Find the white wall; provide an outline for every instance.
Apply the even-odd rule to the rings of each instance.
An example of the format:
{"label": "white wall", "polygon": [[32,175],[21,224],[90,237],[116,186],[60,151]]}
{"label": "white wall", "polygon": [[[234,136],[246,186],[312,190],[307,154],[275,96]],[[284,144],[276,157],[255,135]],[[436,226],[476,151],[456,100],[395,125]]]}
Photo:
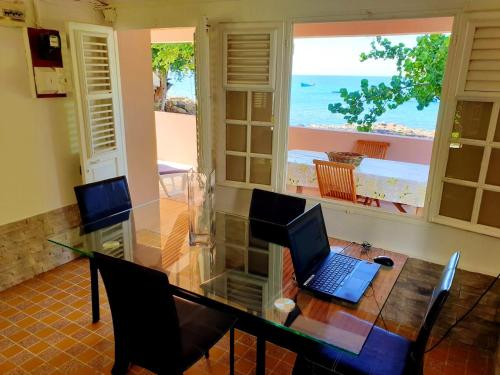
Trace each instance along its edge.
{"label": "white wall", "polygon": [[118,16],[115,25],[116,29],[147,28],[183,27],[195,26],[201,17],[208,17],[209,23],[242,21],[251,22],[256,22],[292,19],[299,21],[304,20],[318,22],[335,19],[342,20],[357,19],[398,18],[408,17],[412,18],[436,15],[450,16],[465,9],[472,10],[488,8],[493,9],[498,9],[498,0],[418,0],[356,0],[352,1],[338,0],[316,0],[312,3],[301,0],[194,0],[179,2],[167,2],[159,0],[152,0],[145,2],[135,2],[128,0],[113,0],[114,5],[118,8]]}
{"label": "white wall", "polygon": [[[146,5],[118,0],[118,19],[116,27],[123,29],[132,28],[179,27],[195,25],[201,16],[206,16],[215,30],[217,22],[295,21],[320,21],[439,16],[453,16],[464,10],[498,9],[498,0],[443,0],[439,1],[431,0],[356,0],[352,1],[334,0],[316,0],[313,5],[302,0],[240,0],[214,1],[200,0],[167,3],[152,1]],[[451,252],[459,248],[462,252],[460,267],[469,270],[496,275],[500,261],[500,239],[412,219],[401,219],[390,216],[360,215],[357,210],[338,208],[327,205],[324,209],[329,234],[343,239],[359,241],[364,240],[370,241],[374,245],[406,253],[411,256],[444,264]],[[223,187],[218,187],[217,205],[221,209],[246,214],[248,210],[250,191]],[[217,94],[215,90],[212,94],[212,102],[217,110]],[[220,68],[220,61],[211,61],[211,66],[215,69]],[[216,53],[214,47],[211,52]]]}
{"label": "white wall", "polygon": [[156,141],[153,96],[151,57],[151,42],[149,30],[130,30],[117,33],[123,108],[128,172],[128,179],[131,196],[134,205],[144,203],[158,198],[159,194],[156,153]]}
{"label": "white wall", "polygon": [[[73,186],[81,183],[79,168],[78,140],[74,102],[71,97],[63,98],[35,99],[31,97],[28,78],[28,71],[21,28],[0,27],[0,225],[29,217],[74,203]],[[70,20],[93,23],[103,23],[99,13],[86,6],[73,2],[53,1],[49,3],[40,0],[41,26],[48,28],[54,28],[64,31],[64,22]],[[64,66],[69,68],[67,58]]]}

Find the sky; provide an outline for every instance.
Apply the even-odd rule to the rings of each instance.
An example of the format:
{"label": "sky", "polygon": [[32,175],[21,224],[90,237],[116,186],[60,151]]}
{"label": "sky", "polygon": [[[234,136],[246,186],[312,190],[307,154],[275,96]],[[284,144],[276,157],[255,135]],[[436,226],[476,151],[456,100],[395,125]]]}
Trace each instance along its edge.
{"label": "sky", "polygon": [[[371,60],[363,62],[359,62],[359,56],[361,52],[367,52],[371,49],[370,44],[375,37],[371,36],[369,37],[345,37],[311,38],[294,38],[294,44],[293,65],[292,74],[297,75],[336,75],[359,76],[363,75],[368,76],[393,76],[396,72],[396,64],[389,60]],[[408,47],[414,47],[416,44],[416,39],[417,35],[392,35],[386,37],[394,43],[403,43]]]}

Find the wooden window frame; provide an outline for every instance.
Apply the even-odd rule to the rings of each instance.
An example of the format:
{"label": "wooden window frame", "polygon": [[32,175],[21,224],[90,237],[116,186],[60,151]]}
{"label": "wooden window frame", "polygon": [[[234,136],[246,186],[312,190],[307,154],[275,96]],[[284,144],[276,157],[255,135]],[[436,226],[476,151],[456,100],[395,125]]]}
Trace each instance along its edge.
{"label": "wooden window frame", "polygon": [[[498,121],[500,109],[500,92],[487,92],[465,91],[465,86],[475,29],[479,26],[500,26],[500,12],[489,12],[487,13],[464,14],[456,18],[457,27],[452,34],[453,54],[449,54],[449,60],[454,59],[455,61],[448,74],[450,78],[447,93],[442,95],[444,105],[439,137],[436,141],[436,150],[431,162],[432,188],[428,193],[430,199],[428,220],[432,222],[491,236],[500,237],[500,228],[493,227],[477,223],[483,190],[500,192],[500,186],[488,185],[485,180],[492,148],[500,148],[500,142],[492,142]],[[466,138],[452,138],[455,113],[458,101],[493,102],[486,140],[477,140]],[[483,155],[480,167],[478,182],[466,181],[445,176],[449,153],[449,143],[458,143],[484,147]],[[472,214],[470,222],[441,215],[440,210],[442,194],[444,182],[452,183],[458,185],[472,187],[476,189]]]}

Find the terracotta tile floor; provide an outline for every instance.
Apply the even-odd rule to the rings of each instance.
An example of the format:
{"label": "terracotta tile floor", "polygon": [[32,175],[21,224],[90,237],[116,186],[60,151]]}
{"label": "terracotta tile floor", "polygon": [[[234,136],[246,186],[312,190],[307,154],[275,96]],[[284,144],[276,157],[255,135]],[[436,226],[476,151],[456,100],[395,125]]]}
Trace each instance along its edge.
{"label": "terracotta tile floor", "polygon": [[[91,324],[89,289],[88,266],[86,259],[78,259],[0,293],[0,374],[109,374],[112,366],[114,349],[112,323],[104,289],[101,289],[101,321],[96,324]],[[439,347],[426,357],[425,374],[494,374],[494,356],[457,343],[446,341]],[[216,375],[228,373],[228,337],[224,337],[211,351],[209,360],[202,359],[186,372],[187,375]],[[236,374],[252,374],[255,370],[255,337],[236,331]],[[293,353],[268,343],[266,355],[267,374],[290,374],[292,369],[295,357]],[[393,322],[387,322],[391,330],[411,338],[416,333]],[[131,367],[130,374],[146,374],[149,372],[137,367]]]}

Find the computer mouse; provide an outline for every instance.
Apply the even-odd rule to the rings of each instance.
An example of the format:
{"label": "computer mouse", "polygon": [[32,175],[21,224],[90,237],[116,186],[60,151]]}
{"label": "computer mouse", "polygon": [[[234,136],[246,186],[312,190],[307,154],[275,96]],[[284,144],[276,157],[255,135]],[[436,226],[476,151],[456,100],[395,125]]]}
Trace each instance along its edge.
{"label": "computer mouse", "polygon": [[394,264],[394,262],[390,257],[386,256],[378,256],[373,259],[374,264],[375,263],[380,264],[385,266],[392,267]]}

